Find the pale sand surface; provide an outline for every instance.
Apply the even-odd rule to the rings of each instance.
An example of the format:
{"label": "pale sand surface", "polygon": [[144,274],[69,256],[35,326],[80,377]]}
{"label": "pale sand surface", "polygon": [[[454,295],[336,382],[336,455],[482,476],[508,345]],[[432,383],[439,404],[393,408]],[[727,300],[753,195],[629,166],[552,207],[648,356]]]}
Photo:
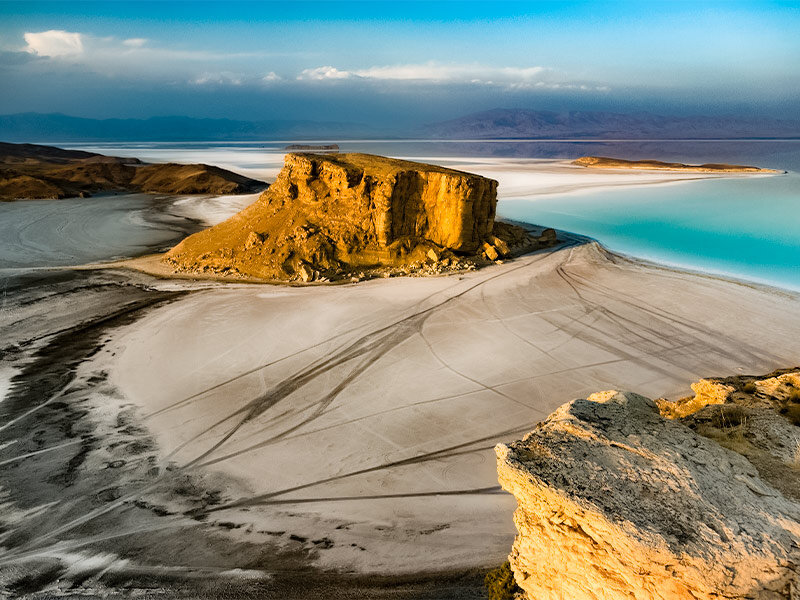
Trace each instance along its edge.
{"label": "pale sand surface", "polygon": [[758,373],[799,362],[800,303],[797,295],[642,264],[610,255],[596,244],[567,244],[558,250],[542,252],[461,276],[375,280],[355,285],[301,288],[231,285],[199,291],[149,311],[143,318],[110,333],[111,340],[86,368],[107,370],[111,382],[156,436],[163,462],[176,465],[173,477],[185,472],[229,477],[231,482],[221,503],[206,506],[207,522],[243,524],[229,535],[255,543],[262,541],[315,550],[310,558],[319,566],[364,572],[401,573],[493,565],[503,561],[513,539],[513,498],[498,491],[492,446],[519,437],[561,403],[602,389],[625,388],[653,397],[689,395],[688,384],[703,376],[745,372]]}
{"label": "pale sand surface", "polygon": [[261,193],[249,194],[230,195],[216,196],[187,196],[176,199],[170,208],[173,213],[200,221],[204,226],[209,227],[221,222],[250,205],[259,197]]}

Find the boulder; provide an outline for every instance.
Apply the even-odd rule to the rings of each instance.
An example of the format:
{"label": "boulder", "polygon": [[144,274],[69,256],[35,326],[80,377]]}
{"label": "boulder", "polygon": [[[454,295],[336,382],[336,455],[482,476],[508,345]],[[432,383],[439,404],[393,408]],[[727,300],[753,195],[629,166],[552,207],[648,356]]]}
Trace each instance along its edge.
{"label": "boulder", "polygon": [[555,230],[551,228],[547,228],[543,230],[538,239],[539,242],[544,245],[549,245],[554,244],[557,240],[557,235]]}
{"label": "boulder", "polygon": [[[610,391],[564,404],[521,441],[496,447],[499,480],[503,488],[515,496],[519,505],[513,517],[518,531],[509,559],[517,582],[530,600],[616,600],[719,600],[725,598],[791,599],[800,591],[800,504],[765,481],[752,461],[697,432],[681,421],[664,418],[655,402],[634,393]],[[720,411],[720,406],[710,404],[691,418],[705,411]],[[783,465],[796,474],[798,466]],[[792,427],[785,418],[780,426]]]}
{"label": "boulder", "polygon": [[481,251],[486,258],[493,261],[498,259],[499,255],[495,247],[488,243],[489,242],[485,242],[481,247]]}
{"label": "boulder", "polygon": [[511,254],[511,250],[507,242],[500,238],[495,235],[490,235],[487,240],[495,249],[498,254],[503,257],[507,257]]}

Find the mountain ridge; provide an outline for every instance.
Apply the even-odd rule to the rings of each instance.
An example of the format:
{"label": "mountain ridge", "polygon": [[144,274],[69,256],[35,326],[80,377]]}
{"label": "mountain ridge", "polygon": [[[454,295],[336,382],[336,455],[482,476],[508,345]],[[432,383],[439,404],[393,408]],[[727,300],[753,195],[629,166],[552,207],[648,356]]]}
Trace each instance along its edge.
{"label": "mountain ridge", "polygon": [[465,137],[483,139],[493,138],[508,139],[522,138],[543,139],[570,137],[585,139],[646,139],[654,137],[662,137],[668,139],[701,139],[754,137],[781,138],[800,136],[800,120],[785,120],[729,116],[711,117],[702,115],[685,117],[665,116],[647,112],[621,113],[598,111],[569,111],[563,112],[522,109],[497,108],[465,115],[454,119],[429,124],[424,127],[425,136],[431,138],[452,138]]}
{"label": "mountain ridge", "polygon": [[60,113],[40,113],[30,112],[5,115],[0,115],[0,140],[15,142],[116,141],[219,141],[276,139],[280,137],[299,138],[314,138],[330,136],[343,138],[369,134],[373,129],[363,124],[306,120],[270,120],[252,121],[229,119],[196,118],[184,116],[158,116],[145,119],[95,119],[65,115]]}
{"label": "mountain ridge", "polygon": [[553,111],[526,109],[495,108],[402,130],[357,123],[305,120],[241,120],[222,118],[196,118],[184,116],[160,116],[143,119],[94,119],[54,113],[19,113],[0,116],[0,140],[15,142],[122,141],[157,141],[168,142],[211,141],[302,140],[376,138],[409,139],[558,139],[565,138],[588,139],[721,139],[754,138],[782,139],[800,137],[800,120],[733,116],[666,116],[647,112],[621,113],[602,111]]}

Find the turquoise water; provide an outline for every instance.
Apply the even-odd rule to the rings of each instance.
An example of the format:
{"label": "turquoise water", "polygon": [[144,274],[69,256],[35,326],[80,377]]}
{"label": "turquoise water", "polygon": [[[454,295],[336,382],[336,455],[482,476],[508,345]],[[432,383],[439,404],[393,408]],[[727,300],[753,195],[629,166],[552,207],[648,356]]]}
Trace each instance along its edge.
{"label": "turquoise water", "polygon": [[503,201],[499,207],[500,215],[517,220],[542,224],[593,237],[611,249],[642,258],[800,290],[800,176],[792,174],[760,178],[712,180],[609,190]]}

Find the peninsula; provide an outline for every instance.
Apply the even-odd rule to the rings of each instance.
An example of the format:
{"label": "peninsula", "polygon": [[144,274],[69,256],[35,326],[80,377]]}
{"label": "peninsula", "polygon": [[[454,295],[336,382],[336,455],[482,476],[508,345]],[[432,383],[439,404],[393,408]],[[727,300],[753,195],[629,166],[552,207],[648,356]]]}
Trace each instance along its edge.
{"label": "peninsula", "polygon": [[709,163],[698,165],[650,160],[630,160],[597,156],[586,156],[576,159],[572,164],[583,167],[599,169],[621,169],[654,170],[701,173],[769,173],[774,174],[784,172],[778,170],[755,167],[755,166],[736,165],[721,163]]}
{"label": "peninsula", "polygon": [[334,280],[419,273],[429,274],[474,268],[514,254],[556,243],[555,232],[550,230],[534,238],[521,227],[495,222],[497,181],[476,175],[432,165],[365,154],[289,154],[275,183],[252,205],[220,224],[190,236],[164,255],[163,264],[177,274],[222,275],[262,280],[299,281]]}
{"label": "peninsula", "polygon": [[162,193],[167,194],[228,194],[251,193],[265,189],[267,184],[214,166],[203,164],[146,164],[138,159],[108,156],[94,153],[33,144],[13,144],[0,142],[0,201],[11,201],[21,199],[59,199],[73,197],[86,197],[99,192],[117,191]]}

